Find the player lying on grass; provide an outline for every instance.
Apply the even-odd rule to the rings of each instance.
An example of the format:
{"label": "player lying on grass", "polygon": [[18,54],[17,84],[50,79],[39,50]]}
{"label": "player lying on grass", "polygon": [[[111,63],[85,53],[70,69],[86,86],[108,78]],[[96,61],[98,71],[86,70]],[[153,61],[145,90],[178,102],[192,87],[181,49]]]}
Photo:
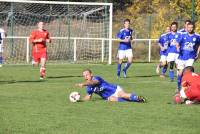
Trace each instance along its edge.
{"label": "player lying on grass", "polygon": [[180,97],[179,102],[176,103],[181,103],[186,102],[186,105],[188,101],[190,103],[188,104],[199,103],[200,103],[200,74],[194,73],[194,68],[191,66],[189,66],[185,68],[183,72],[182,83],[181,82],[182,86],[180,93],[175,96]]}
{"label": "player lying on grass", "polygon": [[106,81],[100,77],[98,76],[93,76],[92,71],[89,69],[87,69],[83,71],[83,76],[85,80],[85,82],[77,84],[75,85],[81,88],[86,87],[86,89],[87,95],[82,99],[85,101],[89,100],[92,98],[92,94],[94,93],[99,95],[102,99],[110,101],[119,102],[124,102],[128,101],[133,102],[142,102],[142,103],[146,102],[146,99],[144,97],[135,95],[136,94],[130,93],[126,93],[119,85],[111,84]]}

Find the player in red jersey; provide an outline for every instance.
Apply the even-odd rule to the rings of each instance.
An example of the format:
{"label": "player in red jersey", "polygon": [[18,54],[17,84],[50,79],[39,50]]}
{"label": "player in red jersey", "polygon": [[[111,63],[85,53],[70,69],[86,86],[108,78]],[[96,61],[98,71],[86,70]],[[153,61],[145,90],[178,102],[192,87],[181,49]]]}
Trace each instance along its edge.
{"label": "player in red jersey", "polygon": [[181,86],[182,84],[182,88],[180,92],[180,97],[184,100],[186,100],[186,104],[200,103],[200,74],[194,73],[194,68],[191,66],[189,66],[185,68],[183,74],[182,81]]}
{"label": "player in red jersey", "polygon": [[44,79],[44,78],[46,74],[45,72],[46,70],[47,51],[47,48],[46,43],[51,43],[51,39],[50,38],[49,33],[48,31],[44,29],[44,22],[38,22],[37,27],[38,25],[38,29],[32,31],[32,32],[29,39],[32,44],[32,57],[34,61],[34,65],[37,66],[39,66],[39,62],[41,66],[40,67],[40,79]]}

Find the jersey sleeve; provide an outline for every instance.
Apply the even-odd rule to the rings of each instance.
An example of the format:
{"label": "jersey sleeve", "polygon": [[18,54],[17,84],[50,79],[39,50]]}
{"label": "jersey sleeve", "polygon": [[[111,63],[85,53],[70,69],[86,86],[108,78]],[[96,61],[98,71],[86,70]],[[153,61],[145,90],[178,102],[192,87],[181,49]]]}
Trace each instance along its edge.
{"label": "jersey sleeve", "polygon": [[122,34],[123,36],[122,31],[121,29],[117,34],[117,38],[120,39],[122,39]]}

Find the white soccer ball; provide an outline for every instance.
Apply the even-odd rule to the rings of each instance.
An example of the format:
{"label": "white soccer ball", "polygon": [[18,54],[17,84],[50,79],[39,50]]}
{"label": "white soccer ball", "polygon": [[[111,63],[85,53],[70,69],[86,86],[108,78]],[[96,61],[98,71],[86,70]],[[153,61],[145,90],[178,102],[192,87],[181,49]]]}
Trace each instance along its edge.
{"label": "white soccer ball", "polygon": [[80,96],[81,97],[79,92],[73,91],[75,92],[71,92],[69,96],[69,100],[72,102],[76,102],[80,100]]}

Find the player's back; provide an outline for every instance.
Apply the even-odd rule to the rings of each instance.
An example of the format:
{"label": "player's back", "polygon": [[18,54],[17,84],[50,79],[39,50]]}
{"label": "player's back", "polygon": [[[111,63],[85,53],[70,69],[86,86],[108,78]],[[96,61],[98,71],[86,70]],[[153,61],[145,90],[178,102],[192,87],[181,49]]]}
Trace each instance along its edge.
{"label": "player's back", "polygon": [[96,80],[99,82],[97,85],[91,86],[87,86],[87,92],[91,93],[95,93],[99,95],[104,99],[107,99],[110,95],[114,94],[117,88],[117,85],[108,83],[108,82],[103,79],[99,76],[93,76],[93,78],[91,79]]}

